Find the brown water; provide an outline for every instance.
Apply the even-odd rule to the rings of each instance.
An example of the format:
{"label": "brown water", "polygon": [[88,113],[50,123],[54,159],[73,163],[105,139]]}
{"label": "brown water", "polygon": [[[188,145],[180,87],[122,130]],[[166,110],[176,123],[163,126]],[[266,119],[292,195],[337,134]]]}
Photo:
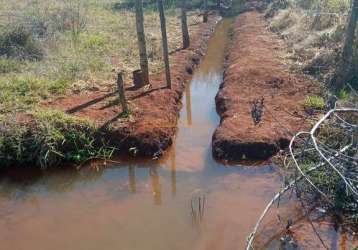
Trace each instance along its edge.
{"label": "brown water", "polygon": [[232,20],[224,20],[218,26],[210,42],[207,55],[187,87],[180,116],[179,129],[175,143],[163,159],[159,161],[128,161],[98,169],[86,167],[79,170],[63,170],[40,173],[33,178],[11,175],[0,179],[0,250],[55,250],[74,249],[79,250],[104,249],[127,250],[200,250],[243,249],[247,238],[263,208],[280,186],[280,178],[274,166],[260,167],[228,167],[216,162],[211,155],[211,136],[219,121],[215,108],[214,98],[223,77],[223,66],[225,50],[228,44],[228,33]]}

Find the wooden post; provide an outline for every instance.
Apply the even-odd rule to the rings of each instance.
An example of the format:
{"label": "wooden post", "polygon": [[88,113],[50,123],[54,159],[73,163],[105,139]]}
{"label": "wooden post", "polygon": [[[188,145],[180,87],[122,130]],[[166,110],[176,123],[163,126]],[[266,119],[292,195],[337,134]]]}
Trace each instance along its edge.
{"label": "wooden post", "polygon": [[158,8],[160,16],[161,29],[162,33],[163,49],[163,55],[165,66],[166,76],[167,85],[171,90],[171,82],[170,69],[169,58],[168,45],[166,28],[166,24],[164,10],[163,2],[162,0],[158,0]]}
{"label": "wooden post", "polygon": [[144,29],[144,20],[143,11],[142,0],[135,0],[136,14],[136,26],[138,43],[140,58],[140,66],[142,71],[144,84],[149,84],[149,77],[148,60],[146,48],[146,43]]}
{"label": "wooden post", "polygon": [[118,93],[119,95],[119,100],[121,104],[122,108],[122,110],[124,113],[128,113],[129,111],[125,95],[124,86],[123,78],[122,73],[118,73],[117,80]]}
{"label": "wooden post", "polygon": [[208,22],[208,1],[206,0],[204,0],[204,9],[203,22],[206,23]]}
{"label": "wooden post", "polygon": [[186,10],[187,6],[186,5],[187,1],[185,0],[180,0],[182,1],[181,12],[181,21],[182,31],[183,49],[184,49],[188,48],[190,45],[190,39],[187,22],[187,15]]}

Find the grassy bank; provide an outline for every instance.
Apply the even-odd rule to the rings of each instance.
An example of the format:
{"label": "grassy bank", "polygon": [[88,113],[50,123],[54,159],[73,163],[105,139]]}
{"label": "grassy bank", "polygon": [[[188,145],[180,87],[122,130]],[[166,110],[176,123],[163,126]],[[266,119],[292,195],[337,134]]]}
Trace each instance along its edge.
{"label": "grassy bank", "polygon": [[89,121],[83,119],[75,118],[58,111],[33,111],[25,115],[21,113],[21,117],[9,117],[0,121],[0,155],[1,167],[14,166],[25,166],[30,167],[31,165],[43,168],[50,166],[56,166],[64,162],[71,162],[78,163],[93,158],[109,158],[115,150],[105,146],[105,143],[98,141],[98,132],[95,126]]}

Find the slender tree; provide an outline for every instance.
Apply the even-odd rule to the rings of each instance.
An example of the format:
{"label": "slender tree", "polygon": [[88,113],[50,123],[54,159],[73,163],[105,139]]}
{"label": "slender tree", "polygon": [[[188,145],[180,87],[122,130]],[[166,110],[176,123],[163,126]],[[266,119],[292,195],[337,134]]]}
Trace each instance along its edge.
{"label": "slender tree", "polygon": [[136,27],[137,33],[138,43],[140,58],[140,65],[142,73],[144,84],[149,84],[149,76],[148,61],[146,47],[146,43],[144,29],[144,24],[143,7],[142,0],[135,0],[136,18]]}
{"label": "slender tree", "polygon": [[166,77],[167,84],[168,88],[171,88],[171,82],[170,69],[169,58],[168,45],[166,27],[166,22],[165,18],[163,2],[162,0],[158,0],[158,8],[160,16],[160,20],[162,36],[163,48],[163,56],[165,65]]}
{"label": "slender tree", "polygon": [[353,0],[351,11],[348,23],[346,30],[344,45],[341,60],[335,76],[332,83],[332,87],[337,91],[341,90],[349,79],[349,74],[351,73],[352,67],[353,49],[353,45],[355,37],[355,32],[357,24],[358,18],[358,0]]}
{"label": "slender tree", "polygon": [[208,1],[206,0],[204,0],[204,8],[203,21],[204,23],[208,22]]}
{"label": "slender tree", "polygon": [[190,45],[190,39],[187,22],[187,2],[186,0],[182,0],[181,3],[181,21],[182,31],[183,49],[184,49],[188,48]]}

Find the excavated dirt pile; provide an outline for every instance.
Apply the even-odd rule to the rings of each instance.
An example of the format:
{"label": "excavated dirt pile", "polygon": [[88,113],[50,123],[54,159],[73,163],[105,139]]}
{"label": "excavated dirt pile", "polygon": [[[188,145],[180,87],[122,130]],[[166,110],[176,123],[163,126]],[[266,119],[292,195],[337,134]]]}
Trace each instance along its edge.
{"label": "excavated dirt pile", "polygon": [[267,159],[275,154],[281,149],[287,147],[292,134],[307,127],[307,115],[303,106],[306,95],[319,92],[318,87],[305,76],[289,73],[282,58],[284,44],[272,33],[267,30],[263,16],[258,11],[250,11],[242,14],[238,17],[234,25],[233,43],[228,58],[228,64],[222,85],[216,99],[217,110],[221,118],[221,122],[213,137],[213,154],[217,159],[233,161],[248,159],[253,160],[262,160]]}

